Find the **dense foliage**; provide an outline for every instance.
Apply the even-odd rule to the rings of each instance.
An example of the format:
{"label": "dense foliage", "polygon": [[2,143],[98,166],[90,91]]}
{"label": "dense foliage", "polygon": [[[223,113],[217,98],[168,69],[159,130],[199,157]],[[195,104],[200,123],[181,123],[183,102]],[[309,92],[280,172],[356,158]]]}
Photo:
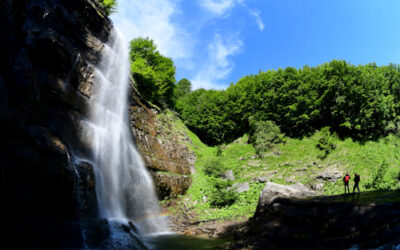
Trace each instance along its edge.
{"label": "dense foliage", "polygon": [[217,178],[221,177],[226,169],[225,168],[222,162],[216,158],[209,158],[211,159],[207,159],[207,160],[204,164],[203,170],[206,175]]}
{"label": "dense foliage", "polygon": [[108,16],[109,15],[117,12],[117,7],[118,5],[116,0],[100,0],[99,3],[103,6],[104,10]]}
{"label": "dense foliage", "polygon": [[191,83],[188,79],[184,78],[177,83],[176,83],[174,91],[174,99],[176,100],[190,93],[191,91]]}
{"label": "dense foliage", "polygon": [[333,141],[334,141],[334,136],[332,136],[329,130],[329,127],[325,127],[321,129],[321,137],[320,137],[316,146],[317,148],[323,152],[323,153],[320,157],[321,159],[325,159],[331,151],[335,149],[336,147],[336,146]]}
{"label": "dense foliage", "polygon": [[251,123],[251,126],[254,131],[250,137],[250,141],[252,142],[255,148],[256,152],[261,157],[265,151],[266,152],[271,149],[276,145],[280,143],[284,142],[284,134],[282,134],[279,127],[272,121],[259,121]]}
{"label": "dense foliage", "polygon": [[398,133],[400,124],[400,65],[377,66],[373,64],[355,66],[343,61],[334,60],[328,63],[315,67],[304,66],[301,70],[290,67],[284,69],[272,70],[254,75],[244,77],[235,84],[223,91],[198,89],[178,100],[176,108],[187,125],[205,142],[209,144],[217,144],[231,141],[245,133],[250,131],[250,120],[262,121],[270,120],[275,122],[286,135],[293,137],[301,137],[327,126],[341,137],[351,137],[358,140],[376,139],[385,135],[390,132]]}
{"label": "dense foliage", "polygon": [[157,47],[151,39],[147,38],[136,38],[130,42],[130,49],[131,71],[140,93],[149,101],[164,107],[172,107],[174,102],[173,100],[173,96],[175,85],[175,67],[171,59],[163,56],[157,51]]}

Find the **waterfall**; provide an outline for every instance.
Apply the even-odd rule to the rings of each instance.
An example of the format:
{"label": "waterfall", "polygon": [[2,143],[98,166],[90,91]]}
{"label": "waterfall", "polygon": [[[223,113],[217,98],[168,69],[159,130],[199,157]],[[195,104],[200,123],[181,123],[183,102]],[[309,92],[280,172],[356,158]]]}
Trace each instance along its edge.
{"label": "waterfall", "polygon": [[111,35],[110,42],[103,48],[101,61],[95,71],[96,81],[96,88],[90,104],[91,119],[89,123],[92,131],[93,162],[95,166],[96,189],[100,213],[101,216],[110,220],[132,220],[142,234],[168,232],[165,219],[161,215],[152,180],[140,156],[133,143],[128,116],[128,92],[130,67],[128,45],[118,31],[114,30]]}

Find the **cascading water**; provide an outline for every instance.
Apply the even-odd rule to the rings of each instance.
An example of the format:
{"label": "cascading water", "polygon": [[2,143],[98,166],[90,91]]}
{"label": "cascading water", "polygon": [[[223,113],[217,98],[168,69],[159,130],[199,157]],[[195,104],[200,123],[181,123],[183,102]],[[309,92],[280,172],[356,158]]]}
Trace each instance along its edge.
{"label": "cascading water", "polygon": [[128,115],[128,93],[130,68],[128,47],[122,36],[118,31],[114,30],[111,36],[110,43],[103,49],[101,62],[96,70],[96,89],[91,101],[91,119],[93,151],[93,161],[95,165],[96,189],[101,217],[113,220],[132,220],[142,234],[168,232],[165,220],[161,215],[152,181],[144,165],[142,160],[133,143],[129,126]]}

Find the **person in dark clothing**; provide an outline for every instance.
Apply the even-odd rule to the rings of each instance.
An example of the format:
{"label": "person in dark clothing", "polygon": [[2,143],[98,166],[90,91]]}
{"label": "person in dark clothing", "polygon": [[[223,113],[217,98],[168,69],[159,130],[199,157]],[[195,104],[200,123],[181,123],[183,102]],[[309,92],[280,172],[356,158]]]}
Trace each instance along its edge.
{"label": "person in dark clothing", "polygon": [[359,175],[356,173],[354,178],[354,182],[353,193],[355,193],[355,189],[357,188],[359,194],[360,192],[359,185],[360,179],[360,175]]}
{"label": "person in dark clothing", "polygon": [[346,190],[347,190],[349,194],[350,192],[349,185],[349,181],[351,178],[349,174],[348,175],[348,171],[345,176],[343,178],[345,189],[345,193],[346,195]]}

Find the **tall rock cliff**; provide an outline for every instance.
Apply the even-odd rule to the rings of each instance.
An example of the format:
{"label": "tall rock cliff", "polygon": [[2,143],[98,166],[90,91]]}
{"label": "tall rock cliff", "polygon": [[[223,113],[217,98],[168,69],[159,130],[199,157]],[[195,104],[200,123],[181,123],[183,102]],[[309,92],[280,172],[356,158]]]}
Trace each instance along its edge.
{"label": "tall rock cliff", "polygon": [[194,165],[196,158],[195,153],[188,147],[192,143],[186,132],[178,128],[174,122],[178,119],[175,115],[168,111],[160,111],[158,107],[152,105],[144,100],[135,88],[132,80],[130,115],[130,121],[133,134],[138,148],[143,158],[145,165],[151,172],[160,198],[173,198],[180,194],[184,194],[190,186],[192,181],[190,176],[195,170]]}
{"label": "tall rock cliff", "polygon": [[[88,162],[79,162],[75,159],[84,158],[90,153],[88,142],[81,138],[84,125],[81,121],[88,117],[88,106],[94,83],[94,66],[98,63],[104,44],[108,39],[112,26],[110,21],[95,0],[7,0],[0,3],[0,22],[2,26],[0,37],[0,52],[3,63],[0,69],[0,122],[2,126],[1,132],[0,169],[2,202],[6,217],[2,223],[7,232],[3,245],[15,248],[60,248],[98,247],[100,243],[111,234],[106,221],[97,219],[98,212],[93,171],[93,166]],[[125,231],[130,232],[129,226]]]}

